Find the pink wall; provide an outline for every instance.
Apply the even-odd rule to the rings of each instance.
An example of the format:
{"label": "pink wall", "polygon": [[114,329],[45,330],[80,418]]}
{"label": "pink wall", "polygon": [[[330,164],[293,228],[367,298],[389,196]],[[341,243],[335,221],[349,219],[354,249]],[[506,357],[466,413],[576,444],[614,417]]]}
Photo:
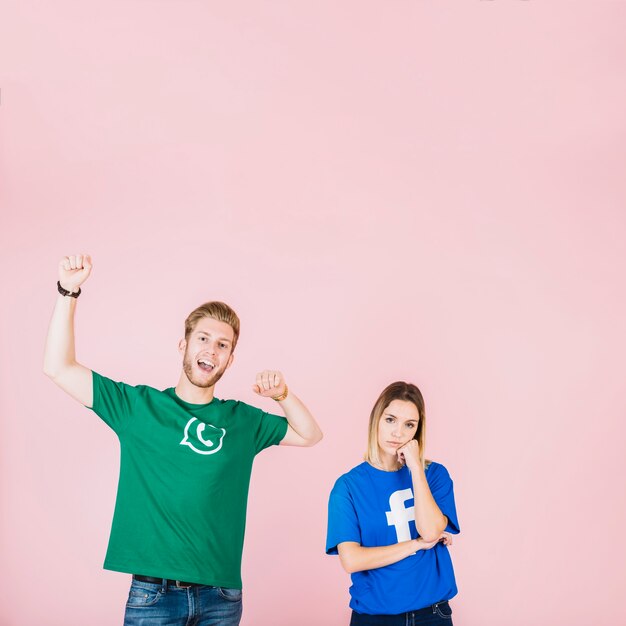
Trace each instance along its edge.
{"label": "pink wall", "polygon": [[452,547],[460,591],[454,606],[458,626],[626,624],[623,529],[626,509],[624,485],[625,217],[626,3],[499,0],[463,2],[102,2],[5,0],[0,18],[1,246],[1,412],[1,626],[100,626],[121,623],[129,577],[101,570],[116,490],[118,455],[116,438],[96,417],[63,395],[41,373],[43,340],[52,306],[57,258],[72,251],[90,251],[96,266],[79,304],[78,356],[86,365],[119,379],[162,387],[174,384],[180,368],[176,345],[187,311],[208,298],[232,302],[244,321],[236,363],[218,387],[218,395],[259,403],[249,389],[257,369],[277,367],[318,416],[327,437],[313,450],[273,449],[259,456],[253,477],[244,567],[245,626],[346,625],[349,580],[336,559],[324,556],[327,495],[336,477],[361,460],[370,405],[391,379],[408,378],[423,387],[429,413],[429,456],[446,464],[454,478],[463,533]]}

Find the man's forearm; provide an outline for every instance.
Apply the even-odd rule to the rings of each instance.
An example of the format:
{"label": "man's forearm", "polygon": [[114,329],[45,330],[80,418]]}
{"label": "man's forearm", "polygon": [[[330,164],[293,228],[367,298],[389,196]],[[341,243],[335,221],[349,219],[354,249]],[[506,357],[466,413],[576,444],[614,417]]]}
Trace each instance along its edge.
{"label": "man's forearm", "polygon": [[76,299],[59,295],[56,301],[49,327],[46,341],[44,359],[44,373],[53,379],[63,368],[76,363],[74,335],[74,317],[76,305]]}
{"label": "man's forearm", "polygon": [[312,415],[306,407],[295,394],[289,391],[287,397],[279,403],[286,416],[289,425],[303,441],[303,445],[313,446],[322,439],[323,435],[317,423]]}

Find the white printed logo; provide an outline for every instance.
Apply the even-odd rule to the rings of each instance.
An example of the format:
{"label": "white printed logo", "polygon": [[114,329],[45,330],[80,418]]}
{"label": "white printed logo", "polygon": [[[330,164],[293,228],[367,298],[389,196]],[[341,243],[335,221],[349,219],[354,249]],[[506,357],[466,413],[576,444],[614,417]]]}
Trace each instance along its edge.
{"label": "white printed logo", "polygon": [[207,455],[216,453],[221,449],[224,436],[227,433],[225,429],[201,422],[195,417],[189,420],[184,431],[184,437],[180,444],[189,446],[196,453]]}
{"label": "white printed logo", "polygon": [[389,499],[390,511],[386,512],[387,524],[395,527],[398,542],[409,541],[411,538],[409,523],[411,522],[415,523],[415,510],[414,506],[406,508],[404,503],[414,497],[411,488],[397,491],[392,494]]}

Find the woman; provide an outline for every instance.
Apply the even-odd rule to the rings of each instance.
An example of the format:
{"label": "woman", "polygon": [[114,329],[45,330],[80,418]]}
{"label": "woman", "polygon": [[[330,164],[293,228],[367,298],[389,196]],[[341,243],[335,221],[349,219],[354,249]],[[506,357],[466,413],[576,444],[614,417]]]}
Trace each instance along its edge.
{"label": "woman", "polygon": [[443,624],[452,625],[451,609],[447,601],[458,593],[447,545],[451,544],[451,534],[459,532],[451,478],[444,466],[424,459],[425,413],[423,396],[415,385],[403,382],[394,382],[381,393],[370,414],[368,448],[365,461],[337,480],[330,496],[326,553],[339,555],[341,563],[352,579],[350,606],[353,610],[350,625],[410,626]]}

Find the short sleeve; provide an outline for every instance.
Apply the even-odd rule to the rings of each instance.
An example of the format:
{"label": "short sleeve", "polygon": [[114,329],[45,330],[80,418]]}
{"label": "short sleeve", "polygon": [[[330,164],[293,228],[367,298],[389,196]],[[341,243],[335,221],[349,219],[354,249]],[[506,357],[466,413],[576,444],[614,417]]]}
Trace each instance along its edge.
{"label": "short sleeve", "polygon": [[124,429],[131,414],[133,404],[136,392],[136,388],[121,382],[116,382],[95,372],[92,372],[93,382],[93,406],[90,408],[109,426],[117,433]]}
{"label": "short sleeve", "polygon": [[441,511],[448,519],[448,524],[444,531],[454,534],[458,534],[460,532],[455,503],[453,487],[453,482],[447,470],[443,465],[433,463],[429,469],[429,475],[432,471],[432,475],[428,477],[429,486],[434,499]]}
{"label": "short sleeve", "polygon": [[338,555],[337,547],[339,543],[349,541],[361,544],[361,534],[356,511],[353,500],[348,488],[347,481],[343,477],[338,479],[330,495],[328,509],[328,521],[326,545],[326,554],[333,555]]}
{"label": "short sleeve", "polygon": [[257,454],[266,448],[273,445],[279,444],[285,436],[287,432],[288,423],[285,417],[267,413],[259,409],[252,408],[257,414],[258,424],[255,435],[255,454]]}

